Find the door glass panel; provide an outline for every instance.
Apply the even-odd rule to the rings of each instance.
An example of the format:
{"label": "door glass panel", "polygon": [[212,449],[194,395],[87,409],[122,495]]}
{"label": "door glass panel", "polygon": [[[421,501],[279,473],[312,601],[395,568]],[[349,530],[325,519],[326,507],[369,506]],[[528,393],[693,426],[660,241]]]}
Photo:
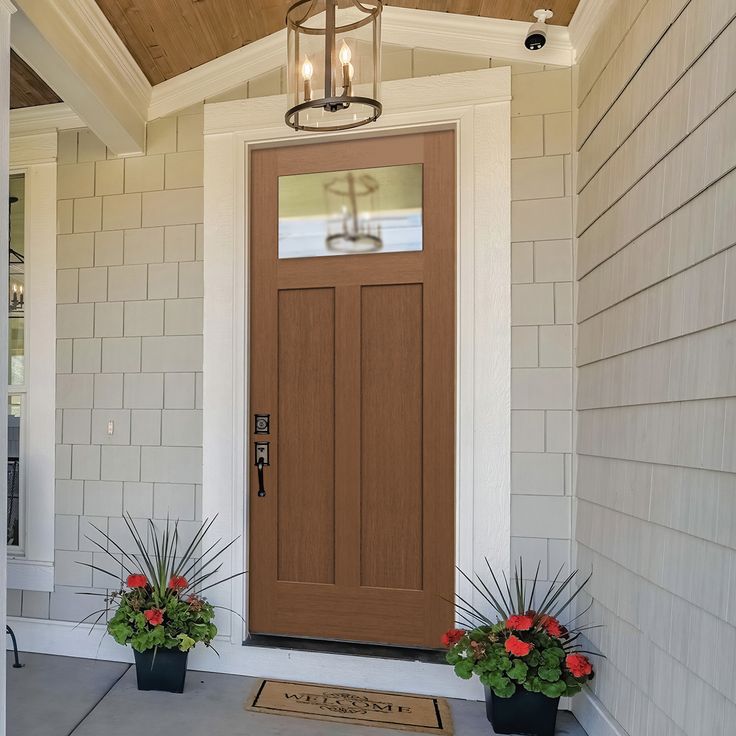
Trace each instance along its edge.
{"label": "door glass panel", "polygon": [[279,176],[279,230],[278,253],[280,259],[322,256],[413,251],[422,251],[422,163],[393,166]]}
{"label": "door glass panel", "polygon": [[25,271],[24,225],[25,219],[24,175],[11,175],[9,185],[10,200],[9,261],[9,293],[8,313],[9,317],[8,328],[9,337],[8,354],[8,381],[10,385],[16,386],[25,384],[24,369],[25,338],[24,309],[26,296]]}

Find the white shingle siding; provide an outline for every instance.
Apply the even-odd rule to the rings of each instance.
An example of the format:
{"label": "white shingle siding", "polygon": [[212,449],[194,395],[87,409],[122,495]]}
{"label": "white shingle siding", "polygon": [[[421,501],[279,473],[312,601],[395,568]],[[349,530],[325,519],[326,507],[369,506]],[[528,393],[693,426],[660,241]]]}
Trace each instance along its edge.
{"label": "white shingle siding", "polygon": [[736,165],[736,66],[732,63],[736,31],[735,3],[704,0],[615,2],[609,19],[580,62],[578,80],[578,331],[576,533],[579,568],[595,570],[590,589],[594,602],[585,622],[606,624],[589,632],[590,639],[607,654],[591,686],[603,705],[630,735],[703,736],[731,733],[736,716],[733,657],[714,655],[736,649],[736,595],[731,584],[736,566],[736,370],[734,294]]}

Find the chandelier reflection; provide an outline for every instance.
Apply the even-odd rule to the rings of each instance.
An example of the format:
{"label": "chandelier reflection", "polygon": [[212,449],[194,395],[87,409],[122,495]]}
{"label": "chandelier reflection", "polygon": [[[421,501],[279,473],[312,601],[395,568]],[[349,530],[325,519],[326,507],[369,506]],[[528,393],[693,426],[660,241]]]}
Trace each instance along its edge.
{"label": "chandelier reflection", "polygon": [[343,253],[365,253],[377,251],[383,248],[381,223],[373,219],[372,214],[376,209],[379,184],[372,175],[348,173],[337,177],[325,184],[328,217],[326,243],[328,250]]}
{"label": "chandelier reflection", "polygon": [[[24,256],[12,247],[12,230],[11,219],[9,216],[9,273],[11,281],[8,305],[11,316],[21,316],[24,309],[24,288],[23,284],[24,274]],[[12,205],[18,201],[18,198],[14,196],[9,196],[9,213],[12,213]]]}

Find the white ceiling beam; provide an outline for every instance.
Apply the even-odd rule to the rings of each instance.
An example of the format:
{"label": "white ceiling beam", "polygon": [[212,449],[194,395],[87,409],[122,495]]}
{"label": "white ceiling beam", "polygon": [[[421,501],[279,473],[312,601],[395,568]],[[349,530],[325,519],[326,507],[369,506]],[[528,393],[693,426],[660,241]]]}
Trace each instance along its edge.
{"label": "white ceiling beam", "polygon": [[530,51],[524,47],[524,39],[533,20],[526,22],[389,6],[383,10],[382,36],[383,42],[418,48],[425,48],[495,58],[563,66],[571,66],[573,59],[573,52],[567,27],[548,25],[547,41],[544,47],[537,51]]}
{"label": "white ceiling beam", "polygon": [[11,44],[20,57],[33,68],[80,117],[89,128],[115,153],[121,155],[144,152],[145,128],[151,92],[151,86],[97,5],[93,0],[15,0],[19,10],[13,17]]}

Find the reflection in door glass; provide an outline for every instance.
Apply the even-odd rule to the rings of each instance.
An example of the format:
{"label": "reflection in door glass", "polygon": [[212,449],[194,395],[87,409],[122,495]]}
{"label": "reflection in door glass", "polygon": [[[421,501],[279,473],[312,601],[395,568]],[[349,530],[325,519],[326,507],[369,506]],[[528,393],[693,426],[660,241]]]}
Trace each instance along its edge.
{"label": "reflection in door glass", "polygon": [[321,256],[422,250],[422,164],[405,165],[279,176],[279,233],[278,254],[281,259]]}
{"label": "reflection in door glass", "polygon": [[27,297],[25,279],[25,198],[24,175],[11,175],[9,185],[9,261],[8,334],[9,338],[8,353],[8,381],[11,386],[17,386],[25,383],[24,359],[25,355],[25,323],[24,319],[25,303]]}

